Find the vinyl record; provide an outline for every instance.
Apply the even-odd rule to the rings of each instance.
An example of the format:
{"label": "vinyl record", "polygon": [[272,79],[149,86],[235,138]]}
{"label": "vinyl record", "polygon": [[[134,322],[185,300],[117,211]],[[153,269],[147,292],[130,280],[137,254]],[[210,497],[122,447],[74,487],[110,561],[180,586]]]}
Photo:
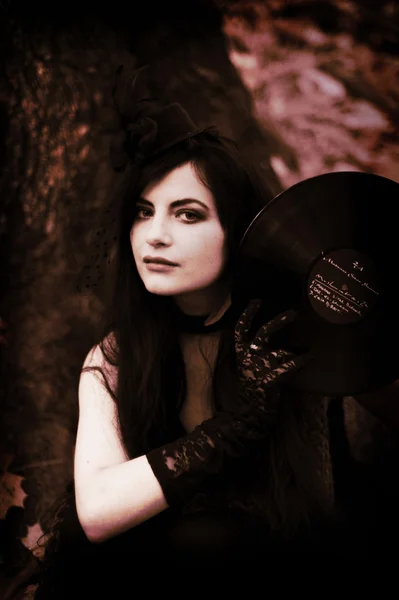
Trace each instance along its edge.
{"label": "vinyl record", "polygon": [[335,172],[321,175],[299,182],[278,195],[255,217],[242,238],[232,298],[263,298],[263,320],[290,308],[299,311],[296,320],[269,340],[276,347],[283,347],[297,352],[310,351],[314,357],[309,365],[301,369],[290,379],[289,386],[304,391],[343,396],[372,391],[399,379],[399,329],[398,250],[399,230],[396,214],[399,197],[399,183],[377,175],[354,172]]}

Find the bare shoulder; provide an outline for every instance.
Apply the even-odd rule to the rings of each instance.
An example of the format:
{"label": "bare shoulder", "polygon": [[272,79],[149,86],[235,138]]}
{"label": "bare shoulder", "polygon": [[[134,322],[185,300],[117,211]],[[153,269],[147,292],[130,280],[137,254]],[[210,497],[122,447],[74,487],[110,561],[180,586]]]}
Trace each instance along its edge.
{"label": "bare shoulder", "polygon": [[102,340],[102,341],[91,348],[84,359],[80,376],[81,381],[89,382],[92,385],[96,385],[95,381],[103,387],[104,378],[114,393],[116,391],[118,370],[113,363],[115,358],[116,342],[114,334],[111,333]]}
{"label": "bare shoulder", "polygon": [[116,340],[115,336],[113,332],[111,332],[99,343],[94,345],[89,351],[85,357],[82,369],[88,367],[100,367],[106,364],[109,364],[106,357],[110,355],[113,356],[116,349]]}
{"label": "bare shoulder", "polygon": [[103,343],[93,346],[87,354],[81,370],[78,395],[79,415],[75,449],[75,478],[77,490],[85,490],[86,483],[92,474],[105,467],[123,462],[128,458],[122,441],[119,423],[117,404],[117,395],[111,393],[104,384],[104,376],[113,393],[116,380],[117,368],[107,361],[102,348],[107,352],[107,344],[111,340],[104,340]]}

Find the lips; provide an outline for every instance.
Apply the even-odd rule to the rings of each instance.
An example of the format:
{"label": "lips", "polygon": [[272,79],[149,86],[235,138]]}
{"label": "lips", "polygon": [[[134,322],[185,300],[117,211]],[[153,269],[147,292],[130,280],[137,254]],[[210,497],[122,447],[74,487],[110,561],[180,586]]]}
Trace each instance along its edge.
{"label": "lips", "polygon": [[179,266],[178,264],[168,260],[161,257],[150,257],[146,256],[145,258],[144,256],[143,262],[147,264],[155,264],[173,266]]}

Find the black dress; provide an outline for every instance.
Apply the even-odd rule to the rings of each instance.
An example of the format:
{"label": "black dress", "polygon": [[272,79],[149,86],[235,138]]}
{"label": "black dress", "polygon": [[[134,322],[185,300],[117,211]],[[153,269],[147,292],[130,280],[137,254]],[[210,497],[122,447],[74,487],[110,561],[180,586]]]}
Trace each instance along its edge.
{"label": "black dress", "polygon": [[[221,505],[192,511],[170,508],[126,532],[99,545],[89,542],[80,525],[76,511],[73,483],[69,484],[56,536],[48,546],[43,564],[43,572],[35,596],[35,600],[73,598],[79,590],[94,597],[99,593],[117,598],[126,596],[134,581],[148,579],[147,569],[149,565],[173,571],[188,567],[204,568],[203,575],[228,564],[247,565],[263,564],[273,554],[273,559],[308,558],[311,551],[313,560],[326,560],[333,567],[347,561],[376,557],[385,543],[384,527],[381,523],[381,499],[375,484],[351,459],[345,433],[342,404],[342,398],[331,400],[328,416],[331,455],[333,466],[336,497],[341,509],[342,519],[333,523],[316,523],[304,532],[289,540],[271,532],[265,524],[243,512],[228,510]],[[235,466],[234,477],[240,487],[256,475],[257,464],[246,461]],[[179,315],[181,328],[187,331],[203,332],[203,318],[188,319]],[[170,426],[169,441],[184,435],[185,431],[177,416]],[[156,568],[152,573],[151,587],[158,585]],[[228,474],[222,474],[217,484],[221,489]],[[224,319],[232,317],[229,311]],[[216,330],[214,326],[205,331]]]}
{"label": "black dress", "polygon": [[[398,529],[397,514],[395,525],[389,515],[393,515],[394,507],[388,508],[376,485],[354,465],[346,454],[345,442],[342,436],[340,400],[330,408],[330,422],[331,444],[335,474],[335,484],[338,500],[343,508],[343,518],[333,526],[329,523],[319,523],[288,541],[271,532],[266,525],[245,514],[216,508],[200,510],[186,514],[181,510],[170,508],[126,532],[98,545],[88,541],[77,518],[73,487],[70,483],[58,534],[48,548],[43,565],[43,572],[35,596],[35,600],[62,599],[88,596],[93,597],[126,598],[138,581],[150,586],[152,590],[165,589],[166,582],[161,573],[174,573],[183,569],[200,569],[203,579],[212,578],[211,572],[231,565],[242,569],[260,567],[273,561],[301,561],[323,562],[333,575],[337,567],[348,561],[370,559],[374,562],[389,554],[389,548],[396,539]],[[183,433],[182,426],[177,424],[174,433],[177,437]],[[245,477],[252,477],[246,464]]]}

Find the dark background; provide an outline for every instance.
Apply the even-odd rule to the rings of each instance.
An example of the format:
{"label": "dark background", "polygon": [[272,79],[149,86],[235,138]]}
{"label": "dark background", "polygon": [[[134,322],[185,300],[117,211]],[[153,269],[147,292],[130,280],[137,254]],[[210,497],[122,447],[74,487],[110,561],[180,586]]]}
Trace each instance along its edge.
{"label": "dark background", "polygon": [[111,2],[105,14],[84,16],[71,4],[58,4],[53,13],[39,3],[0,2],[0,260],[1,455],[3,474],[0,489],[0,519],[1,549],[6,575],[17,578],[42,551],[35,544],[47,524],[48,510],[72,475],[73,448],[77,417],[77,384],[82,361],[92,344],[103,307],[105,284],[94,294],[80,293],[76,290],[78,272],[90,256],[90,234],[96,215],[118,180],[108,164],[108,144],[115,125],[110,115],[110,93],[116,67],[124,61],[138,67],[151,62],[155,86],[165,97],[183,102],[199,125],[216,123],[224,133],[236,139],[262,168],[275,194],[303,179],[329,171],[354,170],[379,174],[399,182],[399,8],[395,1],[316,0],[211,2],[206,0],[135,3]]}

